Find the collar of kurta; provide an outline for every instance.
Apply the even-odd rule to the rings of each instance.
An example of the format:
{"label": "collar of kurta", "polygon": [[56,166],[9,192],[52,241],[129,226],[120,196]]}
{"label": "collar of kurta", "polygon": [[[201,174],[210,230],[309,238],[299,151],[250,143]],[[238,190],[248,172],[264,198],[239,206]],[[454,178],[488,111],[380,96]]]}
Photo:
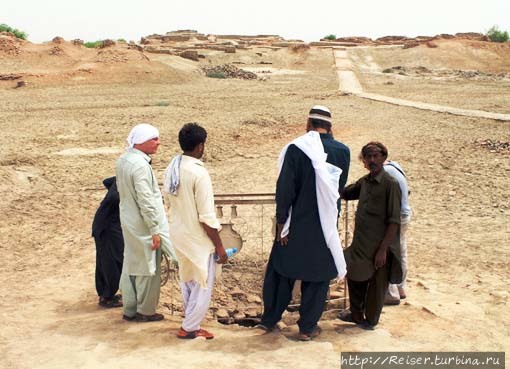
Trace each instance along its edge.
{"label": "collar of kurta", "polygon": [[323,139],[333,139],[333,136],[329,133],[318,133],[320,134],[320,138]]}
{"label": "collar of kurta", "polygon": [[380,183],[384,174],[384,170],[381,170],[375,177],[371,177],[371,176],[370,172],[366,177],[366,179],[370,182],[377,181],[375,182]]}
{"label": "collar of kurta", "polygon": [[152,159],[151,158],[150,156],[139,150],[135,148],[131,148],[127,150],[136,154],[140,155],[150,164]]}
{"label": "collar of kurta", "polygon": [[182,160],[188,162],[200,165],[201,166],[205,165],[204,164],[200,159],[195,158],[191,156],[186,155],[182,155]]}

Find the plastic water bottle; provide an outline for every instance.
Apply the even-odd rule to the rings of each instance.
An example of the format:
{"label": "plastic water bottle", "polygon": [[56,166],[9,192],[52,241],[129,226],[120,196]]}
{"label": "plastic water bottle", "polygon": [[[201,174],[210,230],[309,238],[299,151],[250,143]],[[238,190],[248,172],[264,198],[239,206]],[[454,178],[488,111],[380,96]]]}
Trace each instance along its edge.
{"label": "plastic water bottle", "polygon": [[[229,248],[225,249],[226,254],[228,258],[232,257],[234,255],[238,252],[238,249],[234,247],[235,248]],[[214,257],[215,259],[215,261],[218,261],[219,259],[219,257],[216,253]]]}

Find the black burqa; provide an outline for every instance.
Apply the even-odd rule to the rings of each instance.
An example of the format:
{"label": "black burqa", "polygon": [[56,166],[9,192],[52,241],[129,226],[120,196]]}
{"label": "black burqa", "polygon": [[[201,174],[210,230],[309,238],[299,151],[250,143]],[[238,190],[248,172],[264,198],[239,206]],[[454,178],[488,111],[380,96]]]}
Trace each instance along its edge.
{"label": "black burqa", "polygon": [[108,299],[112,299],[118,291],[123,262],[123,258],[124,244],[119,215],[119,194],[117,188],[115,177],[109,177],[102,182],[108,191],[105,197],[102,201],[95,215],[92,226],[92,236],[94,237],[96,246],[96,260],[95,283],[98,296]]}

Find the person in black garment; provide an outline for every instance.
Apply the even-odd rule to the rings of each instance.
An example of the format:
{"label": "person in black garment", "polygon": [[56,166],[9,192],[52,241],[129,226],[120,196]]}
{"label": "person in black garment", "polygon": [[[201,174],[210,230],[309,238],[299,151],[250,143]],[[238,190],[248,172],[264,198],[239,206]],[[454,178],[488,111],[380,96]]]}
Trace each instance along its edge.
{"label": "person in black garment", "polygon": [[109,177],[102,182],[108,191],[101,203],[95,215],[92,226],[92,236],[94,237],[96,248],[96,263],[95,278],[96,290],[99,297],[99,305],[108,308],[122,307],[121,296],[116,294],[119,288],[119,284],[123,262],[123,258],[124,244],[119,215],[119,194],[117,190],[116,181],[116,177]]}
{"label": "person in black garment", "polygon": [[[296,280],[301,280],[301,291],[300,318],[298,322],[300,333],[298,339],[307,341],[315,337],[321,332],[317,324],[322,314],[324,308],[330,281],[336,277],[345,275],[345,271],[341,272],[326,241],[321,223],[316,185],[320,180],[316,178],[315,170],[311,159],[297,145],[299,138],[282,151],[283,160],[276,188],[276,211],[277,229],[276,236],[267,266],[263,287],[264,310],[259,328],[263,331],[271,331],[281,318],[291,299],[293,286]],[[337,218],[339,207],[339,193],[343,188],[347,180],[350,161],[350,149],[342,143],[334,140],[331,131],[331,112],[324,106],[314,106],[310,111],[306,126],[307,134],[301,137],[307,136],[316,138],[320,149],[319,156],[327,154],[326,162],[342,170],[340,177],[335,178],[338,182],[338,188],[332,188],[336,194],[329,206]],[[337,238],[337,247],[345,269],[341,247],[336,226],[337,219],[331,219]],[[282,231],[290,216],[289,233],[282,238]],[[316,131],[312,136],[309,131]],[[322,141],[323,150],[319,145]]]}

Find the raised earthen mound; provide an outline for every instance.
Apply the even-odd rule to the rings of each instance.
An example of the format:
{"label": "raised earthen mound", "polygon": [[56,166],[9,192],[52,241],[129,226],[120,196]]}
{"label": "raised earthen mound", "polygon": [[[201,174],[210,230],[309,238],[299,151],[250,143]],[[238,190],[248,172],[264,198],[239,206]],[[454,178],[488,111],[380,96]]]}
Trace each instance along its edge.
{"label": "raised earthen mound", "polygon": [[101,83],[129,81],[157,80],[169,83],[180,83],[198,77],[192,74],[147,58],[142,51],[131,45],[107,40],[101,48],[84,48],[81,40],[66,41],[60,37],[54,38],[51,42],[40,44],[34,44],[27,41],[20,40],[9,34],[0,34],[0,75],[6,76],[0,80],[0,88],[13,88],[17,86],[12,76],[20,76],[27,82],[27,86],[39,86],[71,84]]}
{"label": "raised earthen mound", "polygon": [[335,41],[338,42],[350,42],[358,44],[367,45],[372,44],[375,42],[373,40],[367,37],[360,37],[354,36],[356,37],[341,37],[336,39]]}
{"label": "raised earthen mound", "polygon": [[474,70],[457,70],[459,69],[452,70],[443,68],[431,70],[423,66],[414,67],[398,66],[384,69],[382,73],[390,73],[408,76],[429,77],[440,77],[443,79],[454,79],[458,80],[462,79],[479,80],[491,81],[506,80],[510,80],[510,73],[491,73]]}
{"label": "raised earthen mound", "polygon": [[64,38],[63,38],[59,36],[52,38],[52,42],[56,44],[61,44],[65,42]]}
{"label": "raised earthen mound", "polygon": [[424,67],[431,70],[438,70],[442,69],[468,71],[476,71],[482,74],[491,74],[498,75],[510,71],[510,43],[498,43],[481,41],[469,39],[447,38],[442,38],[426,42],[411,48],[403,49],[373,49],[374,56],[378,64],[382,69],[391,68],[397,65],[404,66],[409,68]]}
{"label": "raised earthen mound", "polygon": [[19,39],[12,34],[7,32],[0,32],[0,54],[17,55],[21,53],[21,49],[22,45],[25,41]]}

